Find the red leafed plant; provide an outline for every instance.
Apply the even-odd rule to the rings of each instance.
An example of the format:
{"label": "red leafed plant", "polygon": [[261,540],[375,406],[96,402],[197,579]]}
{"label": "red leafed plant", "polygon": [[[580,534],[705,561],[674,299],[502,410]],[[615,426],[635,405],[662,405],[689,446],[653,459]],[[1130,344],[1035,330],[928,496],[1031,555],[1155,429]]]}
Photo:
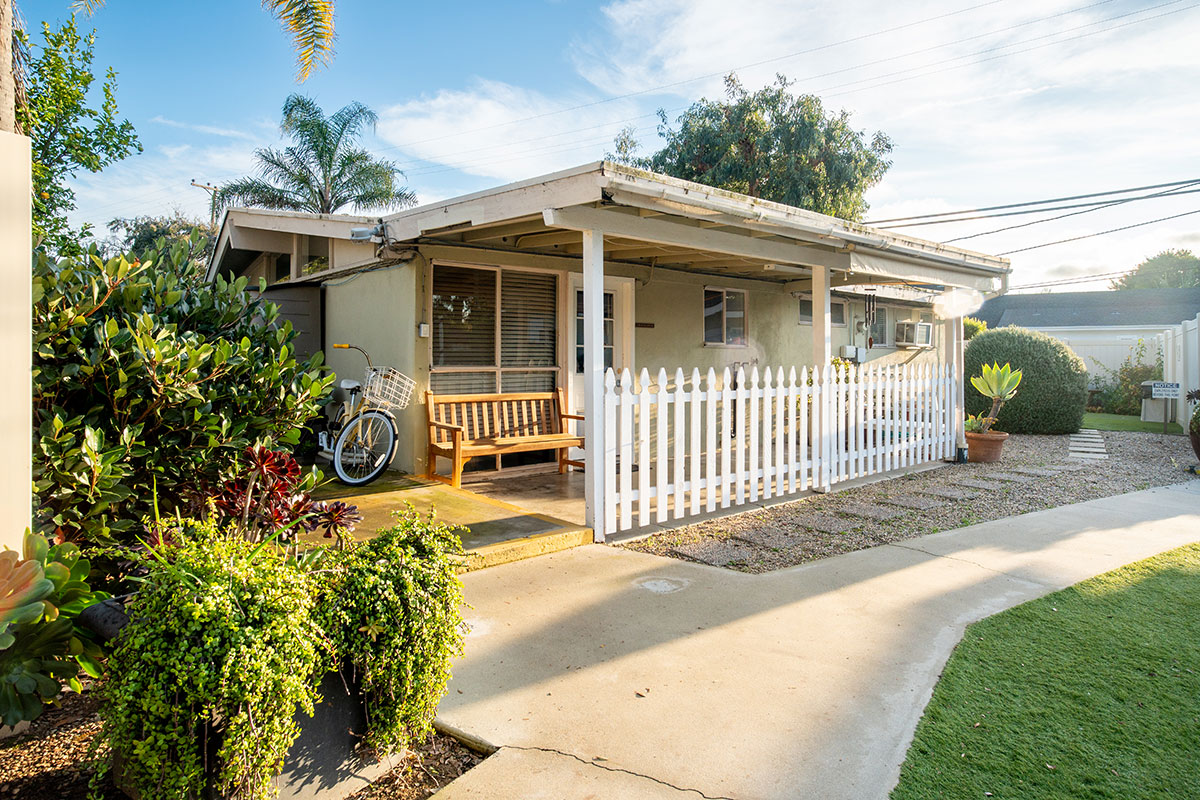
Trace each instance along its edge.
{"label": "red leafed plant", "polygon": [[304,474],[295,459],[287,452],[270,450],[260,444],[245,449],[245,471],[242,477],[226,481],[212,499],[217,511],[230,520],[250,542],[259,542],[272,538],[294,542],[297,532],[324,528],[326,538],[336,538],[340,545],[362,518],[355,506],[340,502],[326,503],[312,500],[310,493],[318,479],[315,473]]}

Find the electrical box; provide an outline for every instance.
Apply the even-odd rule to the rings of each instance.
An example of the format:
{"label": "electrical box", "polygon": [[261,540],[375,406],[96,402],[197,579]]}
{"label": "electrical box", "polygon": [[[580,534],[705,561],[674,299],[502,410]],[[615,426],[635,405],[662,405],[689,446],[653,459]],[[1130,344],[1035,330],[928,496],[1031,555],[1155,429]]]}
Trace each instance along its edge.
{"label": "electrical box", "polygon": [[865,348],[861,348],[853,345],[843,345],[841,348],[841,357],[846,360],[856,363],[862,363],[864,356],[864,352]]}
{"label": "electrical box", "polygon": [[906,321],[896,322],[895,341],[897,348],[932,348],[932,324],[925,322]]}
{"label": "electrical box", "polygon": [[421,338],[428,338],[430,335],[430,324],[422,322],[418,326],[418,336]]}

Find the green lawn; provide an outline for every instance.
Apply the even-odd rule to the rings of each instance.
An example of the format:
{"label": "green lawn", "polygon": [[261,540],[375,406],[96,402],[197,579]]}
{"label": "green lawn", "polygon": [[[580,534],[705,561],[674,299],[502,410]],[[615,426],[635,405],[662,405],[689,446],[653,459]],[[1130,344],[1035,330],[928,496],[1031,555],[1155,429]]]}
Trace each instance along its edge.
{"label": "green lawn", "polygon": [[[1131,416],[1089,412],[1084,414],[1082,427],[1106,431],[1128,431],[1158,433],[1162,433],[1163,427],[1161,422],[1142,422],[1138,416]],[[1168,423],[1168,433],[1183,435],[1183,429],[1176,423]]]}
{"label": "green lawn", "polygon": [[950,659],[919,725],[891,800],[986,798],[1122,800],[1200,798],[1200,571],[1200,544],[1181,548],[1098,577],[971,625]]}

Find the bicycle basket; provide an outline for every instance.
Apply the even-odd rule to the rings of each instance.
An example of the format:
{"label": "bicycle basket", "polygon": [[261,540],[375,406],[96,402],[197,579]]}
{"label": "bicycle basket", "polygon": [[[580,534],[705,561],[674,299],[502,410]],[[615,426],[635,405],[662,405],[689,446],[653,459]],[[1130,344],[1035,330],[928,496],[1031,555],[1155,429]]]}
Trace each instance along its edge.
{"label": "bicycle basket", "polygon": [[392,367],[375,367],[368,370],[364,391],[364,399],[368,404],[380,406],[389,406],[399,410],[406,408],[410,401],[415,381]]}

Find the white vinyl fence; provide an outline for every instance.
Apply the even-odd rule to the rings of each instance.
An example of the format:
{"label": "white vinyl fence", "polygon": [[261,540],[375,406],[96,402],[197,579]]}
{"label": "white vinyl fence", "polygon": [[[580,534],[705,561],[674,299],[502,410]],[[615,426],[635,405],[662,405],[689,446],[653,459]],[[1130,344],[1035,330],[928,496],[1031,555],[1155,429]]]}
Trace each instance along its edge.
{"label": "white vinyl fence", "polygon": [[659,370],[655,381],[644,368],[636,380],[627,369],[618,377],[611,368],[605,376],[605,446],[606,494],[603,518],[606,534],[812,489],[825,489],[847,480],[952,457],[955,449],[955,379],[950,365],[854,367],[841,374],[829,366],[819,370],[773,369],[715,373]]}
{"label": "white vinyl fence", "polygon": [[1195,405],[1186,401],[1182,396],[1191,390],[1200,388],[1200,314],[1193,320],[1188,320],[1165,330],[1157,337],[1159,346],[1163,355],[1164,381],[1181,383],[1181,397],[1177,400],[1169,402],[1172,408],[1167,418],[1176,420],[1186,429]]}

